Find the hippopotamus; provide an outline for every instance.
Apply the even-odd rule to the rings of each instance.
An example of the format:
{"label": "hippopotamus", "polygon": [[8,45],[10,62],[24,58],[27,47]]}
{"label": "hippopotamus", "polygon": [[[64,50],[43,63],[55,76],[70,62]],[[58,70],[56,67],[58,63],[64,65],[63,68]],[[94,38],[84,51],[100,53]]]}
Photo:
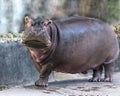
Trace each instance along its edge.
{"label": "hippopotamus", "polygon": [[[73,16],[60,19],[56,20],[51,20],[44,18],[31,18],[27,15],[24,19],[25,23],[25,26],[24,31],[22,34],[21,41],[24,46],[28,49],[28,51],[34,62],[35,66],[40,74],[39,79],[35,83],[36,86],[40,86],[44,87],[48,85],[48,81],[50,73],[53,71],[75,74],[73,73],[87,73],[87,71],[91,69],[93,70],[93,74],[92,78],[89,79],[90,82],[98,82],[102,81],[107,82],[111,82],[113,78],[112,79],[115,65],[115,61],[118,57],[119,53],[119,46],[117,38],[117,36],[114,31],[113,31],[109,25],[101,20],[95,18],[79,16]],[[104,78],[101,78],[101,76],[104,71]]]}

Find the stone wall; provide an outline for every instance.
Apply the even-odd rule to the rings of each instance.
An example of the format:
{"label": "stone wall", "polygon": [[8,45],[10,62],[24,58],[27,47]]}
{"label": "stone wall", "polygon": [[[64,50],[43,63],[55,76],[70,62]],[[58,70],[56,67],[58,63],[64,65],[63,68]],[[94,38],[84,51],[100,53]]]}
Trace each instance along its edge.
{"label": "stone wall", "polygon": [[38,78],[38,74],[29,55],[28,55],[27,51],[25,47],[21,46],[21,44],[17,41],[18,42],[4,43],[0,43],[0,85],[14,85],[27,83],[31,83],[36,79]]}

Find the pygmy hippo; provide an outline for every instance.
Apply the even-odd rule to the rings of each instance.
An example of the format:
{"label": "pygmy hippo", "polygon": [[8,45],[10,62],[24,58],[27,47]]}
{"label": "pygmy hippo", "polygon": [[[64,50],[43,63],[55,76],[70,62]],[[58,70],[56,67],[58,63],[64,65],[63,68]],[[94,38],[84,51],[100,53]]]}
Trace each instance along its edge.
{"label": "pygmy hippo", "polygon": [[[111,82],[114,69],[115,61],[118,57],[119,53],[119,47],[117,37],[115,33],[109,26],[109,25],[100,20],[93,18],[88,17],[76,16],[67,17],[63,19],[55,20],[54,21],[43,18],[40,18],[32,19],[26,15],[25,20],[25,27],[24,31],[22,35],[22,39],[21,40],[22,44],[26,46],[33,60],[36,67],[40,74],[39,80],[35,81],[35,85],[40,86],[47,86],[48,84],[48,79],[50,74],[53,70],[55,71],[67,73],[85,73],[87,70],[92,69],[93,71],[93,76],[89,81],[93,82],[97,82],[104,81]],[[104,78],[101,78],[102,72],[104,68]]]}

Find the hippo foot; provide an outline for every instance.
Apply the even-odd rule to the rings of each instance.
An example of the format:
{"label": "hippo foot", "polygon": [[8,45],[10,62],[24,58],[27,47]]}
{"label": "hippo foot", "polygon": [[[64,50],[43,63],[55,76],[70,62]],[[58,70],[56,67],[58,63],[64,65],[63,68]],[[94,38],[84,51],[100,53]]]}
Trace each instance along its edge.
{"label": "hippo foot", "polygon": [[42,87],[47,87],[48,85],[48,81],[45,79],[41,78],[35,82],[35,86]]}
{"label": "hippo foot", "polygon": [[105,78],[104,77],[103,82],[112,82],[112,79],[110,78]]}
{"label": "hippo foot", "polygon": [[88,82],[101,82],[101,79],[99,78],[92,78],[88,80],[90,81]]}

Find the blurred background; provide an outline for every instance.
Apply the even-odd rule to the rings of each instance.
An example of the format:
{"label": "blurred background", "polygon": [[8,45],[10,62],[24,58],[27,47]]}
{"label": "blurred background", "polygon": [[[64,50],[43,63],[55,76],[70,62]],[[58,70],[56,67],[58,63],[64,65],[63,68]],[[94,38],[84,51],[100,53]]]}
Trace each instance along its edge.
{"label": "blurred background", "polygon": [[0,34],[13,33],[20,33],[23,28],[23,19],[25,15],[31,16],[31,17],[35,18],[39,16],[44,17],[50,19],[56,19],[65,17],[75,15],[79,15],[93,17],[99,18],[106,22],[110,23],[111,24],[119,24],[120,22],[120,0],[0,0]]}

